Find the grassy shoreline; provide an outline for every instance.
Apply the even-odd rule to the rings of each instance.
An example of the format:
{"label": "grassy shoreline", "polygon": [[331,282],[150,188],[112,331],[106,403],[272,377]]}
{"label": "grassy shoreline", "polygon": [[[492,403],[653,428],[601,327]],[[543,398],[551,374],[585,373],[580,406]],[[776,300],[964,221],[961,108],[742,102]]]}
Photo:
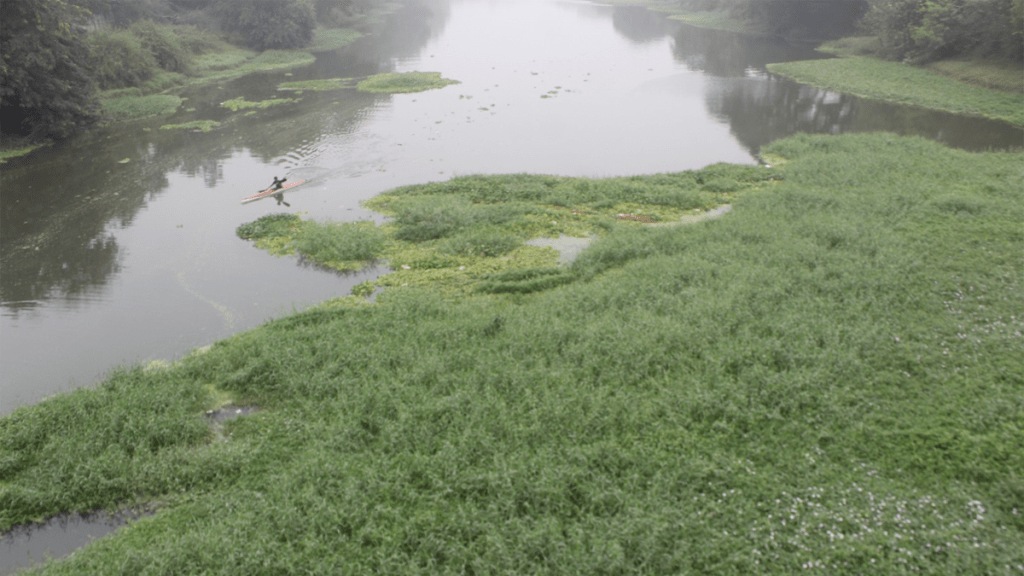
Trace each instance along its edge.
{"label": "grassy shoreline", "polygon": [[[103,115],[102,123],[122,123],[174,114],[185,101],[181,95],[185,89],[201,85],[230,81],[250,74],[293,69],[314,63],[317,53],[340,49],[359,39],[363,34],[355,28],[320,29],[316,31],[312,44],[305,49],[289,50],[269,50],[258,52],[217,40],[201,54],[195,55],[188,74],[160,71],[152,78],[140,86],[101,91],[98,100]],[[25,156],[47,143],[39,143],[31,146],[6,145],[0,148],[0,164],[14,158]],[[381,17],[385,8],[378,12],[366,17],[364,25]],[[201,126],[204,131],[212,128],[208,121]],[[190,125],[180,129],[193,129]]]}
{"label": "grassy shoreline", "polygon": [[[38,571],[44,574],[151,572],[552,573],[982,573],[1012,571],[1024,561],[1022,510],[1024,345],[1020,153],[969,153],[921,139],[861,134],[793,137],[767,147],[773,169],[718,165],[690,173],[605,180],[517,176],[460,179],[392,191],[379,201],[393,210],[392,236],[438,251],[446,240],[493,228],[499,212],[516,212],[507,224],[512,235],[546,234],[530,209],[606,212],[577,231],[604,231],[555,284],[517,293],[478,291],[445,297],[437,284],[401,282],[382,291],[375,303],[349,296],[227,339],[170,367],[122,370],[96,389],[59,396],[0,419],[0,529],[56,513],[157,502],[157,513]],[[673,190],[735,205],[727,217],[691,226],[659,227],[613,218],[620,193],[657,206]],[[261,408],[214,433],[202,413],[225,400]],[[433,256],[411,263],[409,272],[440,270]],[[498,281],[520,281],[507,269]],[[772,178],[747,179],[753,169]]]}
{"label": "grassy shoreline", "polygon": [[[922,67],[884,60],[874,56],[876,39],[862,37],[849,37],[824,43],[819,49],[836,54],[840,58],[834,59],[769,64],[768,71],[802,83],[863,97],[1003,121],[1015,126],[1024,126],[1024,89],[1019,66],[996,62],[955,60],[941,61]],[[676,4],[659,0],[616,0],[619,4],[638,5],[669,14],[669,18],[697,27],[727,31],[750,35],[765,35],[755,26],[721,11],[696,11],[680,10]]]}
{"label": "grassy shoreline", "polygon": [[1024,93],[997,90],[960,81],[928,69],[869,57],[845,57],[833,59],[769,64],[768,71],[811,85],[869,98],[1003,121],[1016,126],[1024,127]]}

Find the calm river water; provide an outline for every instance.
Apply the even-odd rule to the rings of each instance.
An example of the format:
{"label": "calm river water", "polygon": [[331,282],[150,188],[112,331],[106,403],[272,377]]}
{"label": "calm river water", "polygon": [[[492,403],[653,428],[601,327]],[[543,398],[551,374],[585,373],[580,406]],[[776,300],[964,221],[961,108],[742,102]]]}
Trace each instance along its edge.
{"label": "calm river water", "polygon": [[[882,129],[925,136],[970,149],[1021,145],[1022,132],[1000,124],[870,102],[802,86],[765,73],[767,62],[824,57],[805,48],[688,27],[645,10],[562,0],[428,0],[395,13],[381,31],[339,51],[319,55],[316,64],[287,73],[260,74],[216,87],[196,89],[175,117],[102,130],[3,166],[0,182],[0,415],[55,393],[93,384],[116,366],[180,357],[190,350],[349,291],[380,270],[345,276],[322,271],[288,258],[275,258],[235,237],[235,227],[269,213],[287,211],[318,219],[375,219],[359,202],[395,186],[450,178],[459,174],[521,172],[606,176],[692,169],[716,162],[752,163],[761,145],[799,131],[833,133]],[[382,71],[436,71],[461,83],[438,90],[410,95],[370,95],[351,90],[301,94],[297,102],[248,115],[226,111],[218,103],[239,96],[255,101],[281,96],[275,86],[289,80],[368,76]],[[269,200],[241,206],[239,199],[268,184],[275,174],[312,181],[286,197],[290,208]],[[160,125],[197,119],[221,120],[221,128],[207,134],[160,130]]]}

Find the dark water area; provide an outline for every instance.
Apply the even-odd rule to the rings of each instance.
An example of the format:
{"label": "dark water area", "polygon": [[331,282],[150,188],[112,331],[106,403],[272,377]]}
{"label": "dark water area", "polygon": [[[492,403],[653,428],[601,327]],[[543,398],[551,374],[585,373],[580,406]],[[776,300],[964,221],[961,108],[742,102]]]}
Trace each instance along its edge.
{"label": "dark water area", "polygon": [[[380,220],[359,202],[396,186],[447,179],[461,174],[525,172],[597,177],[694,169],[716,162],[753,163],[764,144],[799,132],[838,133],[882,130],[921,136],[971,150],[1021,146],[1024,133],[1005,124],[868,101],[791,82],[765,72],[767,63],[826,57],[804,46],[687,26],[642,9],[557,0],[434,0],[410,5],[393,15],[379,31],[344,49],[319,55],[315,64],[287,72],[264,73],[191,91],[175,116],[104,128],[4,165],[0,177],[0,416],[59,392],[92,385],[117,366],[180,358],[191,350],[350,291],[353,286],[385,271],[383,266],[350,276],[327,272],[290,257],[274,257],[235,237],[235,227],[269,213],[290,212],[317,220]],[[382,72],[436,71],[461,83],[418,94],[378,95],[350,89],[297,94],[277,91],[281,82],[325,78],[359,78]],[[267,185],[274,175],[310,181],[286,196],[289,208],[270,199],[242,206],[239,199]],[[297,101],[249,114],[226,110],[219,103],[241,96],[250,101],[287,97]],[[161,125],[215,119],[221,126],[208,134],[161,129]]]}
{"label": "dark water area", "polygon": [[87,515],[68,515],[56,518],[46,523],[22,527],[0,537],[0,576],[5,576],[52,559],[62,558],[95,540],[114,532],[120,527],[141,516],[141,513],[127,512],[118,514],[99,513]]}

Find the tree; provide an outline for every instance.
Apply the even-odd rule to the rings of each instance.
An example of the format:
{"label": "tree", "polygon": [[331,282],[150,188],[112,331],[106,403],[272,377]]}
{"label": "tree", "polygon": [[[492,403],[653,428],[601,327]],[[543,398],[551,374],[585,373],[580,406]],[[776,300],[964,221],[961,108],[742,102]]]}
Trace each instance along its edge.
{"label": "tree", "polygon": [[299,48],[308,45],[312,39],[316,23],[315,12],[310,0],[221,0],[220,11],[226,28],[242,35],[247,45],[256,50]]}
{"label": "tree", "polygon": [[888,57],[923,63],[944,58],[970,56],[1010,60],[1020,62],[1024,57],[1024,0],[871,0],[871,8],[865,19],[865,26],[878,37]]}
{"label": "tree", "polygon": [[99,112],[95,87],[87,69],[88,55],[83,24],[89,13],[66,0],[2,0],[3,23],[0,27],[0,131],[10,135],[61,138],[94,121]]}

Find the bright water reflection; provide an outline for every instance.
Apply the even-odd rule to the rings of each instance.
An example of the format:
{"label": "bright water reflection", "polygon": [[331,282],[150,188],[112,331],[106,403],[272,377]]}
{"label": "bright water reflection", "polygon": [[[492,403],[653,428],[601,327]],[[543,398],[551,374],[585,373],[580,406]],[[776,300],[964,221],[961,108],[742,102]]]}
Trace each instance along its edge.
{"label": "bright water reflection", "polygon": [[[768,62],[821,57],[805,48],[684,26],[642,9],[553,0],[426,0],[395,15],[383,30],[293,73],[260,74],[221,86],[195,90],[177,117],[105,130],[5,166],[0,181],[0,414],[57,392],[89,384],[116,365],[172,357],[272,318],[342,294],[377,272],[341,277],[269,255],[234,237],[235,226],[283,209],[319,219],[348,220],[374,218],[358,202],[393,187],[472,173],[525,172],[601,176],[683,170],[718,162],[751,163],[763,144],[800,131],[832,133],[884,129],[925,136],[968,148],[1019,146],[1022,132],[999,124],[873,103],[797,85],[765,73]],[[291,95],[299,101],[248,116],[223,110],[218,103],[242,95],[251,102],[280,96],[279,82],[318,78],[355,78],[390,71],[437,71],[462,83],[430,92],[382,97],[349,90]],[[283,173],[312,181],[287,197],[291,209],[268,200],[241,207],[238,200]],[[160,130],[160,124],[215,119],[222,127],[208,134]]]}

